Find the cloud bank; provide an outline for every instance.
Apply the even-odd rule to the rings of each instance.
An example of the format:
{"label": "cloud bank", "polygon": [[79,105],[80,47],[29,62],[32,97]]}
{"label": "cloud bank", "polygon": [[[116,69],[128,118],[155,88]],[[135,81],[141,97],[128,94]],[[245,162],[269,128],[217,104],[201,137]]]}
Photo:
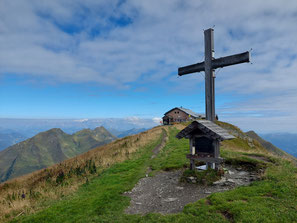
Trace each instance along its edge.
{"label": "cloud bank", "polygon": [[[94,83],[111,86],[121,89],[130,89],[136,84],[159,83],[165,80],[169,83],[168,90],[189,90],[204,80],[196,75],[191,75],[177,79],[176,74],[178,67],[203,60],[203,29],[215,26],[215,57],[243,52],[252,48],[252,65],[239,65],[222,69],[217,75],[216,84],[217,95],[227,95],[232,102],[219,105],[217,109],[223,119],[249,128],[249,123],[262,131],[270,131],[282,129],[296,132],[297,116],[297,73],[297,32],[295,28],[297,20],[297,4],[296,0],[279,1],[273,0],[268,2],[252,0],[248,1],[231,0],[227,1],[203,1],[195,0],[183,1],[179,0],[123,1],[108,0],[104,1],[87,0],[83,1],[73,0],[21,0],[17,1],[0,0],[0,75],[18,74],[29,78],[39,78],[53,82]],[[242,98],[238,101],[232,101],[233,96]]]}

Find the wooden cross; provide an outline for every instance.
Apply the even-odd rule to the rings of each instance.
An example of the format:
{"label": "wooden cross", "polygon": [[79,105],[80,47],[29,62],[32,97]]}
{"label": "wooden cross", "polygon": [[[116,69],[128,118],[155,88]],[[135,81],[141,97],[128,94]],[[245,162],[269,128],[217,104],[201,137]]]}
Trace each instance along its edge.
{"label": "wooden cross", "polygon": [[216,59],[214,57],[214,43],[213,32],[214,30],[210,28],[204,31],[205,49],[205,61],[187,66],[178,68],[178,75],[180,76],[196,72],[205,71],[205,87],[206,119],[211,121],[215,120],[215,77],[214,71],[216,68],[220,68],[237,64],[246,62],[250,62],[250,54],[248,51],[243,53],[237,54]]}

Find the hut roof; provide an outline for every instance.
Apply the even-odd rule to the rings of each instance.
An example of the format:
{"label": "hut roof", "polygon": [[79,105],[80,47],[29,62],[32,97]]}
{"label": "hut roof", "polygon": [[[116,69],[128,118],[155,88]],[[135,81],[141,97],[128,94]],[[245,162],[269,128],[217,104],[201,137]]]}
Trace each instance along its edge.
{"label": "hut roof", "polygon": [[185,138],[189,138],[197,129],[201,131],[205,134],[208,135],[213,138],[221,141],[235,138],[233,135],[229,134],[227,130],[226,130],[214,123],[208,120],[196,120],[198,121],[194,121],[184,129],[177,134],[176,136],[178,139]]}
{"label": "hut roof", "polygon": [[170,110],[164,114],[166,117],[166,113],[167,114],[173,110],[176,109],[178,109],[186,113],[187,114],[193,116],[191,117],[200,118],[205,118],[205,115],[203,114],[199,114],[192,111],[192,110],[181,107],[176,107]]}

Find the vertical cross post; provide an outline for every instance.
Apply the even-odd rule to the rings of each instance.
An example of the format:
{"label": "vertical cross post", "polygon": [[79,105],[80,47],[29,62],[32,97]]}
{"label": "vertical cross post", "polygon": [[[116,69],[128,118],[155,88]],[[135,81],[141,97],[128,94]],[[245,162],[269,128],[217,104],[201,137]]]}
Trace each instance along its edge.
{"label": "vertical cross post", "polygon": [[214,46],[213,29],[208,29],[204,31],[205,47],[205,89],[206,95],[205,93],[206,119],[214,122],[215,118],[215,82],[214,80],[215,76],[214,71],[212,67],[212,61],[214,57]]}

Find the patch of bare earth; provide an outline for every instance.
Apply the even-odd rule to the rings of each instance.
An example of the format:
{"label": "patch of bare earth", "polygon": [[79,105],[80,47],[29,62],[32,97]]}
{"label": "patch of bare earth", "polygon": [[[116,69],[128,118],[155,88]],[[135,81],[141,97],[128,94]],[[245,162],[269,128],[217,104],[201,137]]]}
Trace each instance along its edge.
{"label": "patch of bare earth", "polygon": [[168,171],[169,172],[162,171],[152,177],[146,177],[141,179],[131,191],[125,192],[125,196],[129,196],[131,200],[130,206],[124,211],[129,214],[163,213],[161,214],[176,213],[182,211],[185,205],[192,203],[213,193],[230,190],[236,187],[250,184],[250,183],[258,178],[257,173],[250,172],[230,166],[225,166],[226,172],[222,178],[211,186],[201,185],[192,183],[190,178],[188,182],[180,182],[180,179],[184,170]]}
{"label": "patch of bare earth", "polygon": [[269,159],[269,158],[263,156],[249,155],[248,156],[248,157],[258,160],[262,161],[268,163],[266,162],[271,162]]}

